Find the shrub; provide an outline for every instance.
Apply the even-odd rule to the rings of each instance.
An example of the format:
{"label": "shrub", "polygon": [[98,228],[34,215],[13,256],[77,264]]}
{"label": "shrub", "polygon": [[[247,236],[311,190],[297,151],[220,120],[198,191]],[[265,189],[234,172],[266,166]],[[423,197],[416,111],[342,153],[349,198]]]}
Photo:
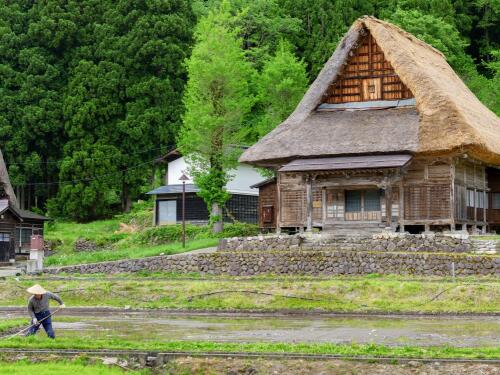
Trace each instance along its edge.
{"label": "shrub", "polygon": [[[216,234],[212,233],[211,228],[207,226],[199,226],[188,224],[186,226],[186,237],[188,240],[193,239],[218,238],[231,237],[241,237],[252,236],[258,234],[258,229],[257,225],[237,222],[239,223],[225,224],[224,231],[221,233]],[[165,226],[149,228],[139,233],[135,237],[135,241],[141,244],[161,244],[173,242],[177,242],[182,240],[182,225],[170,225]]]}
{"label": "shrub", "polygon": [[254,236],[258,234],[259,230],[257,225],[239,222],[236,222],[232,224],[226,224],[222,233],[217,236],[223,238],[228,237],[243,237]]}

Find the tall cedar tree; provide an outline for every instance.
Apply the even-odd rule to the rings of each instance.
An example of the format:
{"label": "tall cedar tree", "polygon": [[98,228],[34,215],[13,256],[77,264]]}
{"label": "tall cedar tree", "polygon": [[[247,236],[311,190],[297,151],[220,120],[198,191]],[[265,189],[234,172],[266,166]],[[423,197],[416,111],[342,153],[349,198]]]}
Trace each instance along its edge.
{"label": "tall cedar tree", "polygon": [[154,169],[154,159],[172,143],[179,126],[183,110],[182,97],[186,75],[183,62],[188,55],[192,39],[192,27],[194,19],[188,0],[170,0],[134,1],[121,0],[116,2],[105,2],[105,8],[95,16],[94,21],[90,23],[86,44],[71,52],[75,54],[74,64],[69,71],[68,85],[63,101],[65,129],[68,139],[64,147],[65,158],[61,166],[59,179],[64,182],[60,187],[58,196],[51,207],[56,214],[82,221],[96,219],[110,214],[120,208],[127,212],[130,208],[132,199],[138,197],[150,180]]}
{"label": "tall cedar tree", "polygon": [[200,190],[199,194],[204,200],[209,208],[215,233],[223,229],[223,218],[222,207],[229,197],[224,187],[230,178],[229,172],[237,163],[239,137],[245,115],[251,110],[254,100],[249,89],[249,82],[253,73],[252,67],[245,59],[245,54],[241,47],[242,41],[238,36],[238,30],[230,29],[231,18],[229,3],[224,1],[218,10],[212,11],[200,19],[195,32],[196,43],[190,58],[187,62],[188,80],[184,98],[186,112],[183,119],[183,125],[179,134],[178,145],[183,153],[188,156],[192,164],[190,172]]}

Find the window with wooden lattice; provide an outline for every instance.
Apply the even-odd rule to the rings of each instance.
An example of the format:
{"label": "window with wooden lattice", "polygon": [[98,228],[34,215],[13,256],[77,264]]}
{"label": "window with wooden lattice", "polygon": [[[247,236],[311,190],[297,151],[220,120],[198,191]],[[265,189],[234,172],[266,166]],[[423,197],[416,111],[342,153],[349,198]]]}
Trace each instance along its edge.
{"label": "window with wooden lattice", "polygon": [[389,61],[386,60],[383,52],[369,32],[360,42],[358,47],[349,58],[342,72],[339,74],[338,79],[329,86],[324,103],[333,104],[353,102],[384,100],[392,100],[409,99],[414,97],[411,92],[396,73]]}

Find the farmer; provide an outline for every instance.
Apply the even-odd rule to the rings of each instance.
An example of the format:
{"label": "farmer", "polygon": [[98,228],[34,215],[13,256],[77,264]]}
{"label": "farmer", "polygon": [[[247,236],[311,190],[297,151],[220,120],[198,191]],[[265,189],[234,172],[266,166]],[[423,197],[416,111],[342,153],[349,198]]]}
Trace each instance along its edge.
{"label": "farmer", "polygon": [[36,334],[41,324],[48,336],[54,340],[55,336],[52,326],[51,317],[51,313],[49,310],[49,299],[52,299],[56,301],[60,304],[60,308],[64,308],[65,305],[59,296],[47,291],[42,287],[37,284],[27,289],[28,293],[32,294],[28,303],[28,312],[32,319],[32,325],[27,334],[27,336]]}

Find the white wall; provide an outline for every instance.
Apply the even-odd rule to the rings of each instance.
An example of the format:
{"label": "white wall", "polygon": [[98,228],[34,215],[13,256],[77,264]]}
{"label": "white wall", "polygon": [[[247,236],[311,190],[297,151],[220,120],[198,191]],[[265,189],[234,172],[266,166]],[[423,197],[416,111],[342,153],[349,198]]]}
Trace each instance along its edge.
{"label": "white wall", "polygon": [[[258,195],[258,189],[250,189],[250,186],[262,181],[265,179],[256,169],[248,165],[239,164],[238,168],[229,172],[233,178],[226,184],[226,189],[231,193]],[[181,157],[169,163],[168,164],[167,185],[183,184],[179,179],[184,172],[189,179],[188,168],[185,158]],[[194,183],[191,179],[185,183]]]}
{"label": "white wall", "polygon": [[[190,177],[188,173],[188,167],[184,157],[180,157],[180,158],[168,163],[167,184],[170,185],[183,184],[179,179],[184,172],[189,179]],[[191,184],[194,182],[190,179],[189,181],[186,181],[186,183]]]}

